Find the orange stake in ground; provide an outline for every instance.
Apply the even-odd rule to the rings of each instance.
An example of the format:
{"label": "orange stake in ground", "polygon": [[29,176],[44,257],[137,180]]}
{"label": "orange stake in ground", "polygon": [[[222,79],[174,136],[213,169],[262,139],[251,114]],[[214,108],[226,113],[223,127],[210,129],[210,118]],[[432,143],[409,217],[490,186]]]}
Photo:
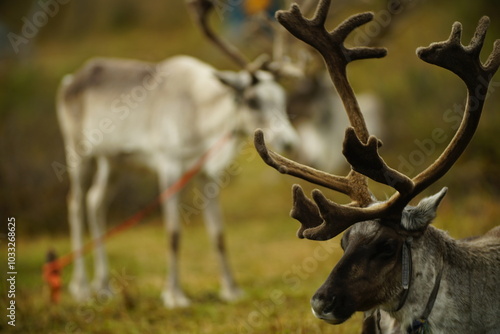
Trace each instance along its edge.
{"label": "orange stake in ground", "polygon": [[43,279],[48,283],[50,290],[50,299],[52,303],[58,303],[60,300],[62,283],[61,272],[61,265],[57,258],[56,253],[52,250],[50,250],[47,255],[47,261],[43,267]]}

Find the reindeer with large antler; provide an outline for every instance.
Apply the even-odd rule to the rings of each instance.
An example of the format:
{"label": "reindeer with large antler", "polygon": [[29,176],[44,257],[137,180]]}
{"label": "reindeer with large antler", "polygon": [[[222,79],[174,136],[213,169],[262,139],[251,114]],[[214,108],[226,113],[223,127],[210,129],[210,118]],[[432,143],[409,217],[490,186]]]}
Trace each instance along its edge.
{"label": "reindeer with large antler", "polygon": [[[335,176],[291,161],[267,149],[262,130],[255,133],[255,146],[265,162],[282,173],[289,174],[347,195],[353,200],[350,204],[343,205],[332,202],[318,190],[313,191],[311,201],[298,184],[293,187],[293,208],[290,215],[301,223],[297,236],[314,240],[331,239],[346,230],[341,241],[344,254],[327,279],[312,298],[311,303],[314,315],[332,324],[344,323],[355,311],[383,313],[396,320],[405,333],[500,333],[500,226],[482,236],[462,241],[454,240],[444,232],[430,225],[436,214],[437,207],[447,192],[447,188],[413,206],[409,205],[411,200],[442,177],[455,163],[471,140],[478,124],[491,79],[500,65],[500,39],[495,42],[493,51],[483,65],[479,58],[489,21],[487,17],[482,18],[469,45],[463,46],[460,41],[462,28],[460,23],[454,23],[449,39],[417,50],[417,55],[424,61],[450,70],[463,80],[467,89],[467,102],[460,127],[444,151],[429,167],[412,179],[388,166],[378,152],[382,144],[378,138],[369,135],[353,91],[347,79],[346,66],[353,60],[385,57],[386,49],[368,47],[346,48],[343,41],[353,30],[373,19],[373,13],[355,14],[329,33],[324,26],[331,0],[320,0],[313,20],[305,18],[296,4],[290,10],[277,12],[277,17],[280,23],[295,36],[317,49],[324,58],[334,84],[342,99],[351,124],[346,131],[343,146],[343,154],[351,166],[351,172],[345,177]],[[367,177],[396,189],[396,193],[383,203],[375,200],[367,185]]]}

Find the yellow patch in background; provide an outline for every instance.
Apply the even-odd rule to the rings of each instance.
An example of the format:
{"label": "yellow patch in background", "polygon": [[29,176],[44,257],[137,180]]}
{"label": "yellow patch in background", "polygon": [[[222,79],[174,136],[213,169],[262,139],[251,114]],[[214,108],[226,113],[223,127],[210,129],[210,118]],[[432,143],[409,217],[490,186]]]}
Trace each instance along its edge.
{"label": "yellow patch in background", "polygon": [[261,12],[266,10],[270,5],[271,1],[269,0],[246,0],[244,3],[244,9],[246,14],[249,15],[253,15]]}

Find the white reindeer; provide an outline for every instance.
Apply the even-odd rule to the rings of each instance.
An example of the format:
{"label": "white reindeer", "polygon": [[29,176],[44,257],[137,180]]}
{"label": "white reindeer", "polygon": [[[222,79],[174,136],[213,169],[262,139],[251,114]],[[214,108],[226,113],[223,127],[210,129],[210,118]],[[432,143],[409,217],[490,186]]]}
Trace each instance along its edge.
{"label": "white reindeer", "polygon": [[[270,73],[261,71],[221,72],[198,60],[187,56],[177,56],[156,64],[130,60],[96,58],[89,61],[75,74],[64,77],[57,94],[57,113],[64,140],[70,181],[68,201],[69,219],[73,251],[77,252],[83,247],[84,207],[92,236],[95,240],[95,277],[92,285],[94,289],[108,289],[108,267],[104,246],[100,240],[105,230],[106,203],[105,199],[114,159],[123,155],[131,156],[158,174],[160,190],[168,188],[206,152],[224,137],[230,135],[228,140],[201,169],[201,187],[216,178],[233,159],[241,147],[241,141],[258,127],[265,127],[278,149],[292,148],[297,141],[297,137],[286,116],[284,92]],[[162,204],[166,229],[169,235],[171,247],[168,260],[168,275],[162,296],[166,307],[184,307],[190,303],[180,287],[178,273],[178,253],[180,232],[179,195],[174,195]],[[222,271],[221,284],[221,298],[229,301],[238,298],[241,293],[232,276],[225,253],[221,216],[217,196],[206,196],[204,210],[206,226],[215,246]],[[88,284],[83,258],[77,257],[74,262],[73,276],[70,285],[70,291],[77,300],[86,300],[91,292]],[[96,160],[96,170],[90,189],[86,192],[84,180],[93,160]]]}

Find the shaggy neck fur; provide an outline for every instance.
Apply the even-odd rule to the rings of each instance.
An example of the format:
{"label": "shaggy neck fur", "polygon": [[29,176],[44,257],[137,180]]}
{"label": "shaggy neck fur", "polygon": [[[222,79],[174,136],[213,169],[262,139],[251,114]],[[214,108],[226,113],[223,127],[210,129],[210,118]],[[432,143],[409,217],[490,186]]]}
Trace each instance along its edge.
{"label": "shaggy neck fur", "polygon": [[[414,240],[412,249],[413,267],[412,281],[407,301],[400,311],[390,314],[406,329],[413,321],[421,316],[429,299],[439,271],[443,268],[443,274],[441,284],[434,307],[428,319],[433,333],[494,333],[500,329],[499,313],[500,307],[500,287],[495,283],[500,274],[500,245],[497,238],[482,237],[471,241],[458,241],[453,239],[445,232],[429,226],[423,236]],[[394,300],[396,306],[399,300]]]}

